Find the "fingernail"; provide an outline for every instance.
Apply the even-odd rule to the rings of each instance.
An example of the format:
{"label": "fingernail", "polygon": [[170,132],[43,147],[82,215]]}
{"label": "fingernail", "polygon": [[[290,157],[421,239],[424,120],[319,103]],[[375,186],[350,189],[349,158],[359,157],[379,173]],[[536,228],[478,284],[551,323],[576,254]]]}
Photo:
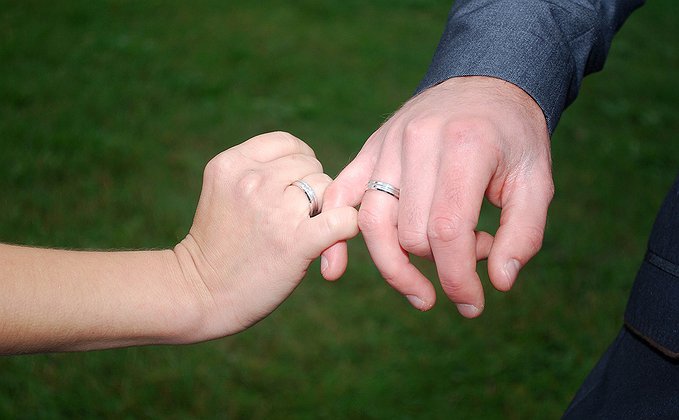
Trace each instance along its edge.
{"label": "fingernail", "polygon": [[511,259],[505,263],[504,270],[508,280],[508,288],[511,288],[517,277],[520,269],[520,264],[518,260],[514,259]]}
{"label": "fingernail", "polygon": [[481,313],[481,310],[477,307],[473,305],[469,304],[456,304],[458,310],[460,314],[467,318],[473,318],[477,316]]}
{"label": "fingernail", "polygon": [[321,256],[320,263],[320,267],[321,273],[325,273],[329,265],[327,258],[325,256]]}
{"label": "fingernail", "polygon": [[426,310],[427,304],[426,306],[425,302],[418,297],[414,295],[406,295],[406,297],[412,306],[422,311]]}

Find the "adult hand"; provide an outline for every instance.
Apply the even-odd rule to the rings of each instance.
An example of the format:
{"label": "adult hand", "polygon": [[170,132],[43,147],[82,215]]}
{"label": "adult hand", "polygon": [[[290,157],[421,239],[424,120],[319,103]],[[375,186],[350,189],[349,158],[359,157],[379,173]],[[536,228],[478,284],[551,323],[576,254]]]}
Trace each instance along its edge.
{"label": "adult hand", "polygon": [[[521,89],[505,81],[487,77],[460,77],[448,80],[423,92],[409,101],[369,138],[358,155],[338,176],[326,191],[324,211],[361,202],[358,222],[373,261],[388,283],[408,298],[412,305],[421,310],[430,310],[436,299],[434,287],[409,261],[409,253],[434,260],[443,289],[464,317],[477,317],[484,308],[483,289],[476,270],[476,261],[487,257],[490,281],[498,290],[508,291],[512,286],[519,271],[540,249],[546,221],[547,208],[553,196],[549,136],[542,111],[532,98]],[[322,273],[327,280],[335,280],[341,276],[347,265],[346,242],[341,242],[323,252]],[[501,208],[500,225],[495,235],[475,231],[484,195],[493,204]],[[400,200],[380,191],[364,190],[369,180],[378,180],[400,187]]]}
{"label": "adult hand", "polygon": [[188,295],[198,295],[198,312],[203,324],[191,341],[223,336],[243,330],[273,311],[294,289],[304,276],[309,265],[325,249],[338,241],[354,237],[358,232],[356,210],[349,206],[338,206],[311,219],[309,200],[302,189],[289,185],[300,178],[312,187],[320,201],[331,180],[323,171],[311,148],[300,140],[286,133],[276,132],[255,137],[218,155],[207,164],[204,174],[203,187],[193,224],[187,237],[175,248],[187,285]]}

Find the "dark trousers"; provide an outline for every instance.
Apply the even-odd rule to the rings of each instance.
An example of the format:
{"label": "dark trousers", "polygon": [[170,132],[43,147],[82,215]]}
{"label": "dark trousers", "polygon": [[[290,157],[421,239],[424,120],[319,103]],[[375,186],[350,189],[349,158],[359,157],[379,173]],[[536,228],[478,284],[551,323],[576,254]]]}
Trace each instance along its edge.
{"label": "dark trousers", "polygon": [[567,409],[564,418],[571,419],[603,418],[608,419],[679,419],[679,177],[677,177],[661,208],[649,240],[647,253],[634,283],[625,314],[625,323],[616,339],[591,372]]}

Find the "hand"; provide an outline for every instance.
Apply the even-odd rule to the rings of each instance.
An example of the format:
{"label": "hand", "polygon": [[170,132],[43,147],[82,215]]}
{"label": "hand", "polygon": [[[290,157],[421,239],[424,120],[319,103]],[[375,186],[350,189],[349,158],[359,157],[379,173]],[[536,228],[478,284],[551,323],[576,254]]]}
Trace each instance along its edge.
{"label": "hand", "polygon": [[[324,211],[343,206],[355,206],[362,200],[359,216],[359,225],[372,258],[383,277],[418,309],[427,310],[435,304],[434,286],[409,262],[408,254],[433,259],[444,291],[465,317],[477,317],[484,308],[483,289],[476,270],[476,261],[487,257],[490,280],[497,289],[506,291],[511,288],[520,269],[538,252],[542,242],[548,206],[553,196],[549,137],[544,116],[535,101],[521,89],[505,81],[487,77],[462,77],[451,79],[425,91],[408,102],[367,140],[359,154],[338,176],[326,191]],[[341,276],[347,265],[346,243],[340,242],[324,252],[322,272],[326,279],[333,280]],[[484,195],[494,205],[502,209],[499,227],[494,238],[488,233],[475,231]],[[368,180],[379,180],[400,187],[400,200],[376,190],[364,191]]]}
{"label": "hand", "polygon": [[323,173],[321,164],[316,160],[312,149],[300,140],[286,133],[276,132],[255,137],[218,155],[208,163],[205,170],[202,190],[194,221],[189,234],[175,249],[181,265],[190,295],[198,295],[199,314],[204,325],[193,340],[199,340],[232,334],[250,326],[271,312],[291,293],[304,276],[309,265],[325,249],[338,241],[353,237],[358,233],[356,209],[348,206],[338,206],[313,218],[309,216],[310,204],[304,192],[290,183],[302,178],[312,187],[320,200],[331,179]]}

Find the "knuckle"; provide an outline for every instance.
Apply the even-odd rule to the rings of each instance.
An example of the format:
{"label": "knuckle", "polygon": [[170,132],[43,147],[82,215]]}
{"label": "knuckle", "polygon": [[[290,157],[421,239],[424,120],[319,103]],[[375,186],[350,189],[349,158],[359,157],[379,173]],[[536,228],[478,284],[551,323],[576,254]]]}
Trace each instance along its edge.
{"label": "knuckle", "polygon": [[263,174],[257,171],[251,169],[246,172],[238,181],[236,185],[236,196],[242,199],[247,199],[252,197],[256,195],[264,180]]}
{"label": "knuckle", "polygon": [[457,300],[466,293],[466,287],[465,283],[455,278],[446,277],[442,277],[440,280],[441,286],[444,292],[451,300],[455,301]]}
{"label": "knuckle", "polygon": [[278,130],[269,133],[268,136],[275,138],[281,141],[287,141],[292,143],[295,144],[300,141],[300,140],[287,131]]}
{"label": "knuckle", "polygon": [[555,187],[553,181],[550,176],[550,179],[546,187],[546,191],[547,201],[548,205],[553,200],[555,193]]}
{"label": "knuckle", "polygon": [[292,134],[286,131],[276,131],[269,133],[269,135],[281,142],[285,142],[289,144],[293,149],[297,150],[301,153],[310,153],[315,156],[311,147],[301,140]]}
{"label": "knuckle", "polygon": [[212,158],[206,165],[204,171],[204,178],[207,180],[217,180],[230,178],[231,174],[236,163],[232,153],[225,151]]}
{"label": "knuckle", "polygon": [[427,229],[427,233],[430,240],[432,240],[445,243],[454,241],[462,235],[464,227],[464,224],[461,217],[456,215],[450,215],[446,216],[437,216],[430,220]]}
{"label": "knuckle", "polygon": [[387,266],[382,266],[384,265],[378,267],[378,270],[383,279],[393,288],[396,290],[399,290],[403,288],[405,280],[401,275],[403,271],[401,265]]}
{"label": "knuckle", "polygon": [[384,223],[379,215],[375,214],[373,211],[363,208],[359,211],[358,220],[358,225],[360,230],[365,233],[369,234],[380,230]]}
{"label": "knuckle", "polygon": [[300,163],[305,162],[312,168],[315,173],[322,173],[323,171],[323,167],[320,161],[314,157],[304,154],[300,154],[296,155],[299,160],[300,158]]}
{"label": "knuckle", "polygon": [[399,229],[398,233],[399,241],[402,247],[407,251],[419,256],[428,253],[430,247],[426,232],[420,231],[413,229]]}
{"label": "knuckle", "polygon": [[424,137],[428,136],[428,133],[435,129],[439,124],[439,118],[432,116],[419,116],[411,119],[406,123],[403,129],[403,136],[406,142],[417,142]]}
{"label": "knuckle", "polygon": [[528,250],[531,256],[537,254],[542,247],[544,235],[544,229],[539,227],[527,227],[523,229],[522,236],[524,239]]}
{"label": "knuckle", "polygon": [[398,280],[397,275],[393,272],[389,270],[381,270],[380,273],[384,280],[390,285],[395,288],[399,287],[400,283]]}

